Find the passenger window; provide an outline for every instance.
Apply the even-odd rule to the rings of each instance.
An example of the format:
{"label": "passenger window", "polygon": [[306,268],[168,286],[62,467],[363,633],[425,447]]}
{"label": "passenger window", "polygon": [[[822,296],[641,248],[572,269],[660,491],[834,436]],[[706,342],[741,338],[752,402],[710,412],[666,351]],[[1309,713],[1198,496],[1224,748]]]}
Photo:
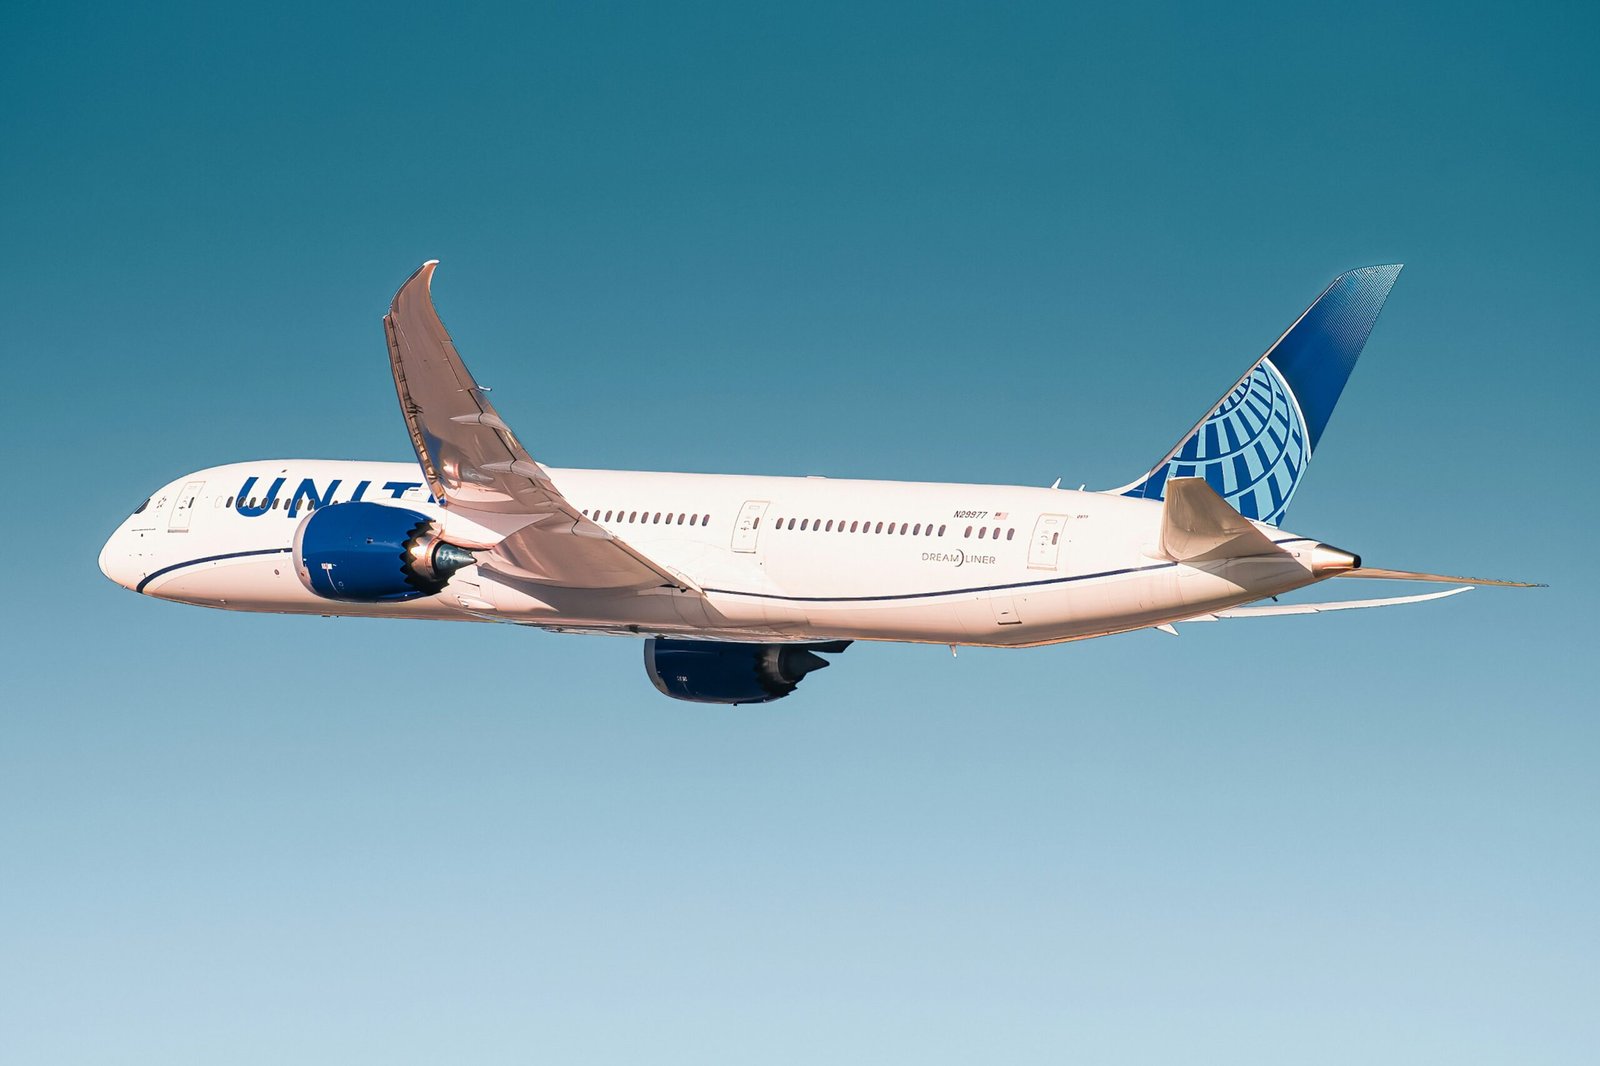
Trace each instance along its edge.
{"label": "passenger window", "polygon": [[970,538],[972,534],[973,527],[967,526],[963,535],[966,538]]}
{"label": "passenger window", "polygon": [[628,520],[631,523],[635,522],[637,518],[638,512],[630,512]]}
{"label": "passenger window", "polygon": [[1013,527],[1007,530],[1006,540],[1009,541],[1013,540],[1016,531]]}
{"label": "passenger window", "polygon": [[690,515],[689,519],[689,523],[692,527],[698,525],[698,515]]}
{"label": "passenger window", "polygon": [[686,514],[681,512],[678,514],[677,523],[679,525],[684,525],[686,518]]}
{"label": "passenger window", "polygon": [[945,525],[941,524],[938,528],[938,536],[942,537],[945,533],[946,529]]}
{"label": "passenger window", "polygon": [[900,535],[905,535],[907,532],[909,527],[907,523],[901,523],[900,528]]}
{"label": "passenger window", "polygon": [[875,524],[874,534],[881,534],[883,530],[883,522],[879,522]]}
{"label": "passenger window", "polygon": [[702,516],[702,525],[709,525],[711,515],[707,514]]}
{"label": "passenger window", "polygon": [[800,523],[800,529],[803,531],[807,530],[809,522],[809,520],[802,519]]}
{"label": "passenger window", "polygon": [[833,520],[828,520],[826,524],[826,531],[832,531],[834,523]]}
{"label": "passenger window", "polygon": [[985,539],[986,535],[986,527],[979,527],[978,532],[978,539]]}
{"label": "passenger window", "polygon": [[913,526],[912,533],[913,536],[920,535],[922,527],[921,523],[917,523]]}
{"label": "passenger window", "polygon": [[787,529],[792,530],[796,529],[796,519],[792,518],[788,520]]}
{"label": "passenger window", "polygon": [[[231,508],[233,505],[234,497],[229,496],[224,507]],[[141,505],[140,510],[135,512],[136,514],[144,509],[144,505]]]}

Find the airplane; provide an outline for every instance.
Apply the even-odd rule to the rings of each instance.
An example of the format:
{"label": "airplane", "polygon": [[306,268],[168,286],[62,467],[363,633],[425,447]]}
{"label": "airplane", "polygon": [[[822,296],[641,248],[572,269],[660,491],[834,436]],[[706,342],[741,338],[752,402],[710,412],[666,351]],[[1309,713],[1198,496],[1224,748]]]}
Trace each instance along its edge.
{"label": "airplane", "polygon": [[[123,587],[159,599],[238,611],[513,623],[550,631],[640,637],[649,681],[666,696],[702,704],[759,704],[782,698],[856,640],[1015,648],[1048,645],[1150,628],[1174,634],[1178,623],[1374,608],[1444,598],[1478,585],[1532,585],[1365,567],[1359,556],[1280,525],[1402,266],[1376,265],[1343,273],[1143,476],[1104,492],[1037,487],[552,468],[535,460],[467,370],[433,306],[431,260],[401,285],[383,322],[398,399],[417,463],[271,459],[204,468],[160,486],[109,538],[98,558],[101,571]],[[1456,588],[1381,599],[1283,604],[1276,597],[1335,577],[1444,582]]]}

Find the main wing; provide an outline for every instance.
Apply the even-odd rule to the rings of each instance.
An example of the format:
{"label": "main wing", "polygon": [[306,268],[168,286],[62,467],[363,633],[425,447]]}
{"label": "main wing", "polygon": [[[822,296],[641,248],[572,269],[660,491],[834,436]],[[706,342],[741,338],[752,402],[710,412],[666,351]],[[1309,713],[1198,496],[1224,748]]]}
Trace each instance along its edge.
{"label": "main wing", "polygon": [[397,291],[384,324],[399,401],[423,474],[440,505],[500,529],[522,516],[527,519],[478,561],[481,566],[525,580],[570,588],[615,589],[660,587],[693,588],[686,578],[666,570],[582,515],[559,491],[544,468],[530,456],[465,367],[431,302],[431,279],[438,261],[428,261]]}
{"label": "main wing", "polygon": [[1438,592],[1397,597],[1346,601],[1241,606],[1198,615],[1181,621],[1211,621],[1224,619],[1314,614],[1357,609],[1375,608],[1423,602],[1445,598],[1470,591],[1473,586],[1463,586]]}

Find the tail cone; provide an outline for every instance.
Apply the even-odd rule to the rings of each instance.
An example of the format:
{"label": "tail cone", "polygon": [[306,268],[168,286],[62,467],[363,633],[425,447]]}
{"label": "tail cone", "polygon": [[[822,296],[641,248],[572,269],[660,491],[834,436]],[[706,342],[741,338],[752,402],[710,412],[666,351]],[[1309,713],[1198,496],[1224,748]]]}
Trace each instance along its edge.
{"label": "tail cone", "polygon": [[1310,568],[1314,577],[1321,578],[1337,576],[1360,567],[1361,561],[1359,556],[1326,544],[1318,543],[1310,550],[1309,557]]}

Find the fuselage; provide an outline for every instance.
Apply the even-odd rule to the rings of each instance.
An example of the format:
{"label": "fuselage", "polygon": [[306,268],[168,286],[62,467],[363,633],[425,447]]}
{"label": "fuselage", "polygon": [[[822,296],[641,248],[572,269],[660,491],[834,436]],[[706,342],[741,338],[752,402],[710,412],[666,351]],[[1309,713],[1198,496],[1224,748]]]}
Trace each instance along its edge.
{"label": "fuselage", "polygon": [[1313,584],[1312,540],[1257,524],[1285,553],[1278,557],[1177,564],[1158,553],[1162,503],[1101,493],[1009,486],[566,469],[548,471],[564,496],[587,517],[699,590],[610,591],[558,589],[465,568],[438,594],[396,603],[344,603],[313,594],[296,570],[295,531],[315,510],[354,500],[416,510],[470,542],[484,537],[430,497],[422,471],[415,463],[272,459],[203,469],[165,485],[115,531],[101,554],[101,568],[116,581],[147,595],[199,605],[246,611],[513,622],[561,631],[693,636],[740,641],[863,639],[1014,647],[1074,640],[1176,621]]}

